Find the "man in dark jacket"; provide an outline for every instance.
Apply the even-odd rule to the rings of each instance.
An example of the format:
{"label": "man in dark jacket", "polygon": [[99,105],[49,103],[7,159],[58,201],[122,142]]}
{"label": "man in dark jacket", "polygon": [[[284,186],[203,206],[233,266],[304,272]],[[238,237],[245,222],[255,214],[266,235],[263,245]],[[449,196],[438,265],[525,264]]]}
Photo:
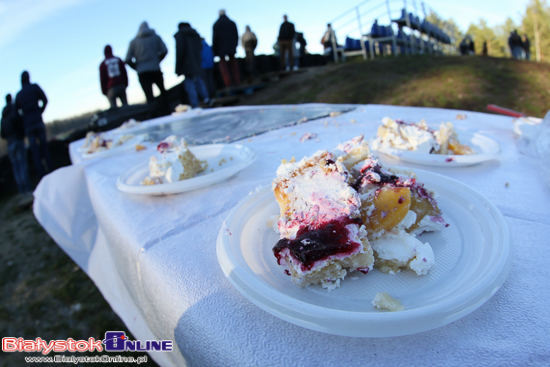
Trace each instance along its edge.
{"label": "man in dark jacket", "polygon": [[191,27],[189,23],[180,23],[178,27],[179,31],[174,36],[176,43],[176,65],[175,69],[176,75],[185,75],[184,84],[190,103],[193,108],[198,107],[199,103],[198,95],[205,103],[209,103],[209,97],[204,83],[201,77],[201,62],[202,40],[199,34]]}
{"label": "man in dark jacket", "polygon": [[0,133],[1,137],[7,141],[8,149],[8,156],[11,163],[15,181],[17,185],[18,189],[21,194],[25,194],[30,192],[32,188],[28,172],[27,161],[27,155],[24,140],[24,127],[19,115],[16,113],[11,94],[6,95],[6,105],[2,111],[1,123],[1,129]]}
{"label": "man in dark jacket", "polygon": [[126,55],[125,62],[138,73],[138,77],[148,103],[154,102],[154,98],[152,85],[156,84],[160,91],[160,96],[163,113],[169,113],[166,92],[163,82],[163,76],[160,67],[160,63],[168,53],[166,46],[160,37],[156,34],[154,30],[149,28],[147,22],[143,22],[140,26],[137,36],[131,41]]}
{"label": "man in dark jacket", "polygon": [[30,77],[28,72],[24,71],[21,76],[22,88],[16,95],[15,104],[16,114],[19,113],[23,120],[25,133],[28,139],[36,170],[40,178],[44,176],[45,170],[42,161],[44,157],[49,171],[53,170],[53,166],[47,145],[46,131],[42,116],[48,102],[46,95],[38,85],[30,83]]}
{"label": "man in dark jacket", "polygon": [[127,106],[126,89],[129,84],[124,62],[120,58],[113,56],[111,45],[106,45],[104,50],[105,60],[100,65],[100,80],[102,93],[108,98],[111,108],[117,108],[116,98],[120,99],[122,105]]}
{"label": "man in dark jacket", "polygon": [[[212,46],[214,55],[220,57],[220,71],[225,84],[227,87],[239,85],[240,83],[240,74],[237,62],[234,56],[238,45],[239,38],[236,24],[226,16],[225,10],[219,10],[219,19],[213,24],[213,44]],[[228,64],[226,57],[230,60]]]}
{"label": "man in dark jacket", "polygon": [[526,60],[530,60],[530,41],[526,33],[525,35],[524,33],[522,45],[525,53],[525,58]]}
{"label": "man in dark jacket", "polygon": [[278,39],[279,49],[281,64],[281,70],[284,70],[286,65],[286,60],[285,55],[288,51],[289,65],[286,69],[289,70],[294,66],[294,59],[292,43],[295,36],[295,29],[294,24],[287,21],[287,15],[283,16],[284,21],[280,27]]}

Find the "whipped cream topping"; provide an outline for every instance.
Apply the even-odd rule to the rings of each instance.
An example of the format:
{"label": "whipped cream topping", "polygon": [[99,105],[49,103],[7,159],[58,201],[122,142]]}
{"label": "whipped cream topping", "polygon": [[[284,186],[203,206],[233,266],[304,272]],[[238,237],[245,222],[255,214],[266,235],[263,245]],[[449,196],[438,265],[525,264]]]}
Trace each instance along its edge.
{"label": "whipped cream topping", "polygon": [[383,150],[389,148],[394,148],[414,151],[419,153],[444,154],[453,154],[464,155],[475,154],[475,151],[470,147],[466,145],[460,144],[458,136],[451,122],[441,123],[438,130],[429,129],[424,119],[417,123],[406,123],[399,120],[395,120],[385,117],[382,121],[382,125],[378,129],[377,135],[372,144],[374,150]]}
{"label": "whipped cream topping", "polygon": [[180,159],[183,153],[188,150],[187,145],[184,139],[178,139],[176,135],[171,135],[159,143],[157,147],[158,154],[150,158],[149,166],[150,174],[150,178],[158,180],[161,183],[171,183],[179,181],[181,176],[184,172],[184,167],[182,164]]}
{"label": "whipped cream topping", "polygon": [[382,120],[383,126],[379,127],[377,138],[372,142],[373,149],[378,150],[382,148],[391,147],[406,150],[413,150],[422,153],[430,153],[439,150],[440,146],[433,131],[429,129],[425,121],[423,120],[417,124],[408,124],[401,121],[396,121],[386,117]]}
{"label": "whipped cream topping", "polygon": [[281,165],[277,172],[277,177],[273,183],[274,187],[281,183],[284,188],[283,192],[288,198],[292,204],[290,212],[279,220],[279,231],[283,237],[293,239],[300,228],[307,227],[314,229],[325,223],[344,217],[358,217],[361,202],[358,194],[349,184],[349,172],[342,166],[337,165],[332,154],[326,151],[320,151],[310,158],[305,158],[298,162],[290,162]]}
{"label": "whipped cream topping", "polygon": [[435,262],[435,257],[431,246],[427,243],[422,243],[413,235],[401,230],[395,230],[387,232],[378,239],[371,241],[371,245],[376,252],[379,258],[385,260],[390,260],[394,262],[398,262],[400,266],[407,266],[418,275],[426,275],[433,266]]}

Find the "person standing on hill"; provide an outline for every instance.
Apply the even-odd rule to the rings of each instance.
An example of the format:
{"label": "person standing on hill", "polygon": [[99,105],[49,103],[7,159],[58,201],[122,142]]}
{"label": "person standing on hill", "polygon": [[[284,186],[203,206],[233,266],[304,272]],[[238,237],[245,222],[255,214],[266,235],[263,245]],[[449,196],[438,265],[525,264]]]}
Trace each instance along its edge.
{"label": "person standing on hill", "polygon": [[202,38],[201,63],[201,76],[206,86],[208,93],[211,98],[211,103],[213,98],[215,98],[216,92],[216,88],[214,84],[213,72],[214,64],[214,57],[212,49],[205,40],[206,39]]}
{"label": "person standing on hill", "polygon": [[11,94],[6,94],[6,105],[3,109],[0,125],[0,136],[7,141],[8,152],[8,156],[11,163],[15,181],[19,191],[22,194],[30,193],[32,190],[31,182],[29,177],[27,161],[27,154],[24,139],[25,135],[23,123],[12,102],[12,98]]}
{"label": "person standing on hill", "polygon": [[514,30],[510,35],[508,41],[511,51],[512,58],[520,60],[522,57],[523,51],[522,42],[521,38],[517,32],[517,30]]}
{"label": "person standing on hill", "polygon": [[527,35],[525,34],[524,33],[522,45],[525,53],[525,58],[526,60],[530,60],[530,41]]}
{"label": "person standing on hill", "polygon": [[258,42],[255,34],[251,30],[249,26],[246,26],[245,33],[242,35],[241,44],[245,51],[245,59],[247,68],[247,72],[250,79],[252,79],[255,75],[255,67],[254,52]]}
{"label": "person standing on hill", "polygon": [[112,48],[110,45],[106,45],[104,51],[105,59],[100,65],[99,69],[100,71],[100,80],[102,93],[108,98],[111,108],[116,108],[117,104],[116,99],[120,99],[122,105],[124,106],[128,105],[126,94],[126,89],[128,85],[128,78],[124,62],[120,58],[113,56]]}
{"label": "person standing on hill", "polygon": [[[285,65],[287,72],[294,64],[294,57],[292,43],[294,39],[295,35],[295,28],[294,24],[288,21],[287,15],[283,15],[284,20],[280,27],[278,38],[279,50],[280,56],[281,70],[285,70]],[[286,67],[286,54],[288,53],[289,64]]]}
{"label": "person standing on hill", "polygon": [[189,23],[180,23],[178,27],[178,31],[174,36],[176,44],[176,64],[175,69],[176,75],[185,75],[184,84],[191,105],[194,109],[199,106],[199,96],[205,103],[209,103],[209,96],[205,85],[201,77],[201,62],[202,40],[199,34],[191,27]]}
{"label": "person standing on hill", "polygon": [[21,76],[22,89],[17,93],[15,101],[15,113],[22,117],[24,126],[25,134],[28,139],[36,170],[40,178],[44,177],[45,171],[42,159],[46,161],[48,171],[53,171],[53,164],[47,146],[46,129],[42,117],[44,111],[48,102],[47,98],[45,94],[38,84],[31,84],[28,71],[24,71]]}
{"label": "person standing on hill", "polygon": [[146,97],[148,103],[154,102],[153,84],[156,84],[160,91],[160,96],[163,113],[168,113],[166,92],[163,81],[163,75],[160,68],[160,62],[164,59],[168,52],[166,46],[159,35],[157,35],[154,30],[149,27],[147,22],[143,22],[140,26],[137,35],[130,43],[125,60],[126,63],[137,72],[140,84]]}
{"label": "person standing on hill", "polygon": [[[327,23],[327,28],[321,40],[321,44],[323,44],[325,51],[325,57],[328,57],[328,61],[337,61],[337,40],[335,32],[332,28],[331,23]],[[377,20],[375,20],[375,26],[377,27]],[[328,52],[330,48],[330,53]]]}
{"label": "person standing on hill", "polygon": [[220,58],[219,67],[220,65],[220,72],[226,86],[227,87],[240,85],[240,74],[238,65],[234,55],[235,55],[239,40],[238,32],[236,24],[226,16],[226,12],[223,9],[219,11],[219,17],[213,26],[213,41],[212,46],[214,55]]}
{"label": "person standing on hill", "polygon": [[300,44],[299,53],[299,59],[300,57],[299,63],[300,67],[304,67],[308,66],[307,63],[307,53],[306,49],[307,41],[306,41],[302,32],[297,32],[296,35],[296,42]]}

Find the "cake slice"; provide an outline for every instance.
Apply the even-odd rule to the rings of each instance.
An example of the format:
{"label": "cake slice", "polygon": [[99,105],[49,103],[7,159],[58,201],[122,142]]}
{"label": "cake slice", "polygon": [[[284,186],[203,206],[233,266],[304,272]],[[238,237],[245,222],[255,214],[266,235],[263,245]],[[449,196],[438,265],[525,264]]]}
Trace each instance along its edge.
{"label": "cake slice", "polygon": [[171,183],[191,178],[204,171],[208,165],[206,161],[200,160],[188,149],[187,144],[184,139],[178,140],[177,136],[172,135],[159,143],[157,147],[158,154],[150,158],[149,167],[150,174],[140,183],[143,185],[153,185],[167,183]]}
{"label": "cake slice", "polygon": [[441,123],[439,130],[430,130],[424,119],[417,123],[408,123],[386,117],[382,121],[382,125],[379,126],[376,138],[373,142],[373,149],[378,150],[389,147],[406,150],[414,151],[419,153],[442,154],[466,155],[475,154],[475,151],[469,146],[460,143],[458,136],[451,122]]}
{"label": "cake slice", "polygon": [[372,269],[374,261],[373,253],[367,238],[367,233],[360,217],[361,202],[358,194],[350,185],[350,175],[344,163],[346,156],[338,156],[325,150],[296,162],[286,162],[279,167],[276,178],[273,183],[273,189],[281,210],[281,215],[278,225],[281,238],[273,249],[279,264],[286,267],[286,272],[295,284],[301,287],[320,283],[324,288],[333,289],[339,286],[340,282],[349,272],[356,271],[367,273]]}
{"label": "cake slice", "polygon": [[283,162],[277,171],[277,177],[273,182],[272,188],[280,208],[280,218],[278,224],[280,239],[272,250],[279,264],[284,266],[293,283],[301,287],[320,283],[324,288],[335,289],[349,272],[358,271],[366,274],[375,266],[386,272],[397,272],[406,267],[421,275],[426,274],[434,263],[433,251],[429,245],[418,241],[416,234],[426,231],[441,230],[446,225],[435,200],[435,193],[424,188],[423,184],[419,183],[411,172],[392,170],[383,167],[370,153],[367,142],[360,136],[340,145],[332,152],[323,150],[299,161]]}
{"label": "cake slice", "polygon": [[81,149],[87,154],[91,154],[110,149],[119,146],[123,144],[135,136],[131,134],[126,134],[118,137],[108,138],[102,133],[88,132],[86,136],[85,141]]}

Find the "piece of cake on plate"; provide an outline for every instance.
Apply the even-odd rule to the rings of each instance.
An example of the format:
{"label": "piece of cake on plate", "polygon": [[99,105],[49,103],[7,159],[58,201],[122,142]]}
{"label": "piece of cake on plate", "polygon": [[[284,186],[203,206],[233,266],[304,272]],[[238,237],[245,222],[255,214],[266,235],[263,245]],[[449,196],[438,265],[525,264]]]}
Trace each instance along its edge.
{"label": "piece of cake on plate", "polygon": [[123,144],[135,136],[131,134],[127,134],[116,137],[107,137],[102,133],[88,132],[86,136],[85,141],[81,149],[88,154],[92,154],[101,151],[110,149],[119,146]]}
{"label": "piece of cake on plate", "polygon": [[208,165],[206,161],[200,160],[188,149],[187,144],[184,139],[178,139],[176,135],[172,135],[159,143],[157,147],[158,154],[150,158],[149,165],[149,175],[140,183],[143,185],[153,185],[167,183],[171,183],[191,178],[204,171]]}
{"label": "piece of cake on plate", "polygon": [[386,117],[382,120],[382,124],[378,129],[377,135],[373,143],[373,150],[379,150],[389,147],[406,150],[411,150],[419,153],[442,154],[467,155],[475,154],[475,151],[470,147],[460,142],[457,134],[452,123],[441,123],[438,131],[429,129],[424,119],[417,123],[407,123]]}
{"label": "piece of cake on plate", "polygon": [[322,150],[300,161],[283,162],[277,171],[277,176],[272,185],[280,210],[278,225],[280,239],[273,249],[274,255],[295,284],[302,287],[312,284],[319,284],[328,289],[335,289],[349,272],[358,271],[366,274],[375,266],[386,272],[397,272],[404,268],[410,268],[418,274],[426,274],[434,262],[433,252],[429,244],[424,244],[416,239],[416,234],[426,231],[440,230],[446,225],[437,206],[434,193],[418,182],[412,173],[386,169],[370,154],[368,144],[360,136],[340,145],[331,152]]}

